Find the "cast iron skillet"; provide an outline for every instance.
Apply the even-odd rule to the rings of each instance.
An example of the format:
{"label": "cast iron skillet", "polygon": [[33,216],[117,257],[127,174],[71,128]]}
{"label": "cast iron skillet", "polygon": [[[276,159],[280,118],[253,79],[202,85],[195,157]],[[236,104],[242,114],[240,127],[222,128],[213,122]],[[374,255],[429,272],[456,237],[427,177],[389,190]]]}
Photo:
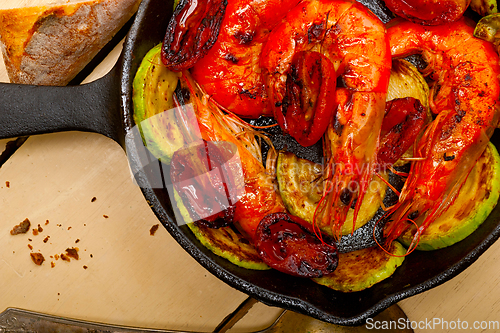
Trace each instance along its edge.
{"label": "cast iron skillet", "polygon": [[[358,325],[400,300],[432,288],[454,277],[474,262],[500,236],[500,210],[498,206],[476,232],[463,241],[453,246],[432,252],[413,252],[393,276],[365,291],[353,293],[340,293],[319,285],[307,279],[294,278],[276,271],[256,271],[240,268],[213,254],[199,243],[185,226],[180,227],[176,224],[168,195],[165,190],[152,188],[156,180],[151,177],[159,167],[157,161],[151,160],[148,167],[143,168],[145,157],[141,144],[133,134],[131,95],[131,82],[138,66],[145,53],[163,39],[167,24],[172,12],[172,1],[158,0],[143,0],[127,38],[120,60],[111,72],[101,79],[87,85],[68,87],[46,87],[4,84],[0,84],[0,138],[5,138],[44,133],[74,130],[96,132],[110,137],[126,149],[131,168],[142,188],[144,196],[161,222],[181,246],[203,266],[213,274],[231,286],[267,304],[293,310],[332,323],[344,325]],[[365,4],[386,22],[392,15],[379,2],[367,0]],[[499,147],[498,134],[491,140]]]}

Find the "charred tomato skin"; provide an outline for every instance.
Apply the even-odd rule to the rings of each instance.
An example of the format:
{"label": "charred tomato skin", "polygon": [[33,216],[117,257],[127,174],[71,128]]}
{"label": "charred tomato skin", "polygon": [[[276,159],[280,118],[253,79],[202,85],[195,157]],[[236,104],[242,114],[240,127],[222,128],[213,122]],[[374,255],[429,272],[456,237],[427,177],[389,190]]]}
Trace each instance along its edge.
{"label": "charred tomato skin", "polygon": [[389,101],[386,105],[386,115],[383,120],[380,137],[380,149],[378,153],[378,157],[379,167],[383,170],[389,165],[393,164],[412,146],[425,126],[426,110],[419,100],[412,97],[400,98]]}
{"label": "charred tomato skin", "polygon": [[[226,164],[234,152],[235,148],[229,143],[220,142],[216,143],[211,141],[202,140],[201,144],[190,146],[177,150],[173,155],[170,166],[170,176],[173,186],[179,195],[190,216],[194,221],[198,221],[208,227],[218,229],[232,224],[235,211],[235,203],[230,201],[228,188],[235,188],[234,181],[231,176],[221,178],[208,176],[210,171],[215,169],[224,170],[226,175],[231,175],[232,169]],[[182,183],[188,181],[188,186],[182,185]]]}
{"label": "charred tomato skin", "polygon": [[312,232],[306,227],[306,223],[296,217],[292,217],[286,213],[274,213],[268,215],[262,219],[257,228],[255,243],[257,250],[266,264],[277,270],[294,276],[307,278],[320,277],[332,273],[336,268],[338,264],[338,252],[335,243],[329,240],[328,243],[323,242]]}
{"label": "charred tomato skin", "polygon": [[175,8],[172,18],[169,23],[162,45],[161,55],[163,64],[170,70],[178,72],[190,68],[201,58],[207,54],[217,40],[227,4],[227,0],[209,0],[205,1],[185,0],[181,0]]}
{"label": "charred tomato skin", "polygon": [[337,76],[332,62],[326,57],[318,52],[307,51],[296,52],[293,58],[290,71],[287,76],[285,96],[281,102],[277,103],[274,115],[278,123],[284,131],[292,136],[297,142],[306,147],[314,144],[320,140],[327,128],[336,105],[334,96],[336,88],[336,80]]}

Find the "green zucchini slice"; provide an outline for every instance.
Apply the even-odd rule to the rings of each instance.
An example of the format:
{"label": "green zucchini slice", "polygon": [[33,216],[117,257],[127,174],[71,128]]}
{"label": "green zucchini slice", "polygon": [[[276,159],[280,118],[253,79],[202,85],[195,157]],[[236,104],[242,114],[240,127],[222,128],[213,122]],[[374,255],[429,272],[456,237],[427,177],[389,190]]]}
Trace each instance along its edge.
{"label": "green zucchini slice", "polygon": [[261,270],[266,270],[271,268],[263,262],[260,256],[252,244],[239,233],[235,232],[231,227],[224,227],[216,229],[210,228],[200,223],[195,222],[193,223],[189,223],[188,226],[202,244],[214,253],[228,260],[234,264],[248,269]]}
{"label": "green zucchini slice", "polygon": [[479,20],[475,28],[474,32],[474,36],[481,39],[491,42],[498,46],[498,41],[499,37],[497,33],[500,27],[500,13],[495,13],[484,17]]}
{"label": "green zucchini slice", "polygon": [[[312,224],[315,210],[321,198],[323,189],[322,174],[322,166],[307,160],[299,158],[291,152],[280,151],[278,155],[277,168],[277,177],[280,194],[287,209],[291,214],[299,217]],[[375,175],[366,194],[360,209],[354,230],[356,230],[370,221],[380,207],[380,202],[384,199],[387,185]],[[342,234],[346,235],[353,232],[353,211],[352,207],[342,228]],[[332,235],[332,231],[330,226],[320,226],[321,230],[327,234]]]}
{"label": "green zucchini slice", "polygon": [[140,131],[144,144],[154,157],[168,164],[174,152],[185,145],[187,143],[180,122],[177,118],[177,113],[173,101],[173,94],[177,86],[178,78],[178,74],[167,69],[162,65],[161,58],[161,44],[151,49],[146,55],[142,61],[136,73],[133,83],[133,93],[132,97],[134,112],[134,120]]}
{"label": "green zucchini slice", "polygon": [[477,13],[482,16],[485,16],[497,13],[498,11],[497,1],[495,0],[471,0],[470,7],[471,9]]}
{"label": "green zucchini slice", "polygon": [[312,279],[317,283],[323,285],[332,289],[344,292],[357,292],[369,288],[375,284],[391,276],[398,267],[403,263],[406,250],[401,244],[396,241],[393,242],[389,251],[391,254],[387,253],[378,246],[363,249],[351,252],[339,254],[339,261],[337,269],[332,273],[324,277]]}

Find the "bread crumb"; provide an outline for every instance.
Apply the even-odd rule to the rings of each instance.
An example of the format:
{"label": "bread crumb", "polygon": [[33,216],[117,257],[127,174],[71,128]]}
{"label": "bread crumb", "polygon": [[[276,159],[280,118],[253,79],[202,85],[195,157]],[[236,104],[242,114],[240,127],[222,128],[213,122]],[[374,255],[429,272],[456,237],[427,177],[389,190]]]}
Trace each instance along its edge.
{"label": "bread crumb", "polygon": [[76,243],[80,242],[80,239],[76,239],[75,242]]}
{"label": "bread crumb", "polygon": [[91,202],[95,202],[96,201],[96,197],[93,197],[91,200]]}
{"label": "bread crumb", "polygon": [[41,224],[38,224],[38,229],[37,227],[38,232],[43,232],[43,228],[39,225]]}
{"label": "bread crumb", "polygon": [[33,262],[37,265],[42,265],[45,259],[41,253],[30,253],[31,258]]}
{"label": "bread crumb", "polygon": [[50,237],[51,236],[46,236],[43,241],[45,243],[47,243]]}
{"label": "bread crumb", "polygon": [[61,259],[69,262],[70,260],[71,259],[64,254],[61,254],[60,257]]}
{"label": "bread crumb", "polygon": [[153,236],[154,236],[159,227],[159,224],[155,224],[157,225],[153,225],[150,229],[150,235]]}
{"label": "bread crumb", "polygon": [[67,248],[65,251],[67,256],[75,259],[76,260],[80,259],[79,258],[78,252],[78,248]]}
{"label": "bread crumb", "polygon": [[28,248],[31,250],[33,250],[33,246],[30,244],[28,244]]}
{"label": "bread crumb", "polygon": [[6,181],[5,183],[7,188],[10,188],[10,181]]}
{"label": "bread crumb", "polygon": [[106,215],[103,215],[103,217],[107,219],[108,218],[110,217]]}
{"label": "bread crumb", "polygon": [[51,264],[51,268],[54,268],[55,266],[55,264],[52,260]]}
{"label": "bread crumb", "polygon": [[32,230],[33,234],[34,235],[36,235],[34,236],[38,235],[39,232],[38,229],[34,229]]}
{"label": "bread crumb", "polygon": [[89,268],[85,265],[82,267],[85,269]]}
{"label": "bread crumb", "polygon": [[13,227],[14,228],[10,231],[11,235],[23,234],[27,233],[30,228],[31,224],[28,218],[27,218],[19,224]]}
{"label": "bread crumb", "polygon": [[48,225],[49,224],[49,220],[46,220],[45,225]]}

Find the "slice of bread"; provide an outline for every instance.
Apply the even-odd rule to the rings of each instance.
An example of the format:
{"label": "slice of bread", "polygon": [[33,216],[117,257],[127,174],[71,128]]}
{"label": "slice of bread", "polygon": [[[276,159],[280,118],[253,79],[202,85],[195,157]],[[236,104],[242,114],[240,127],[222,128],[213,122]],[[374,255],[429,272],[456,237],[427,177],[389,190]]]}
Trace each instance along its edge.
{"label": "slice of bread", "polygon": [[141,0],[97,0],[77,1],[61,0],[50,3],[43,5],[13,8],[0,10],[0,45],[8,75],[11,82],[16,83],[42,85],[67,85],[112,38],[137,10]]}

